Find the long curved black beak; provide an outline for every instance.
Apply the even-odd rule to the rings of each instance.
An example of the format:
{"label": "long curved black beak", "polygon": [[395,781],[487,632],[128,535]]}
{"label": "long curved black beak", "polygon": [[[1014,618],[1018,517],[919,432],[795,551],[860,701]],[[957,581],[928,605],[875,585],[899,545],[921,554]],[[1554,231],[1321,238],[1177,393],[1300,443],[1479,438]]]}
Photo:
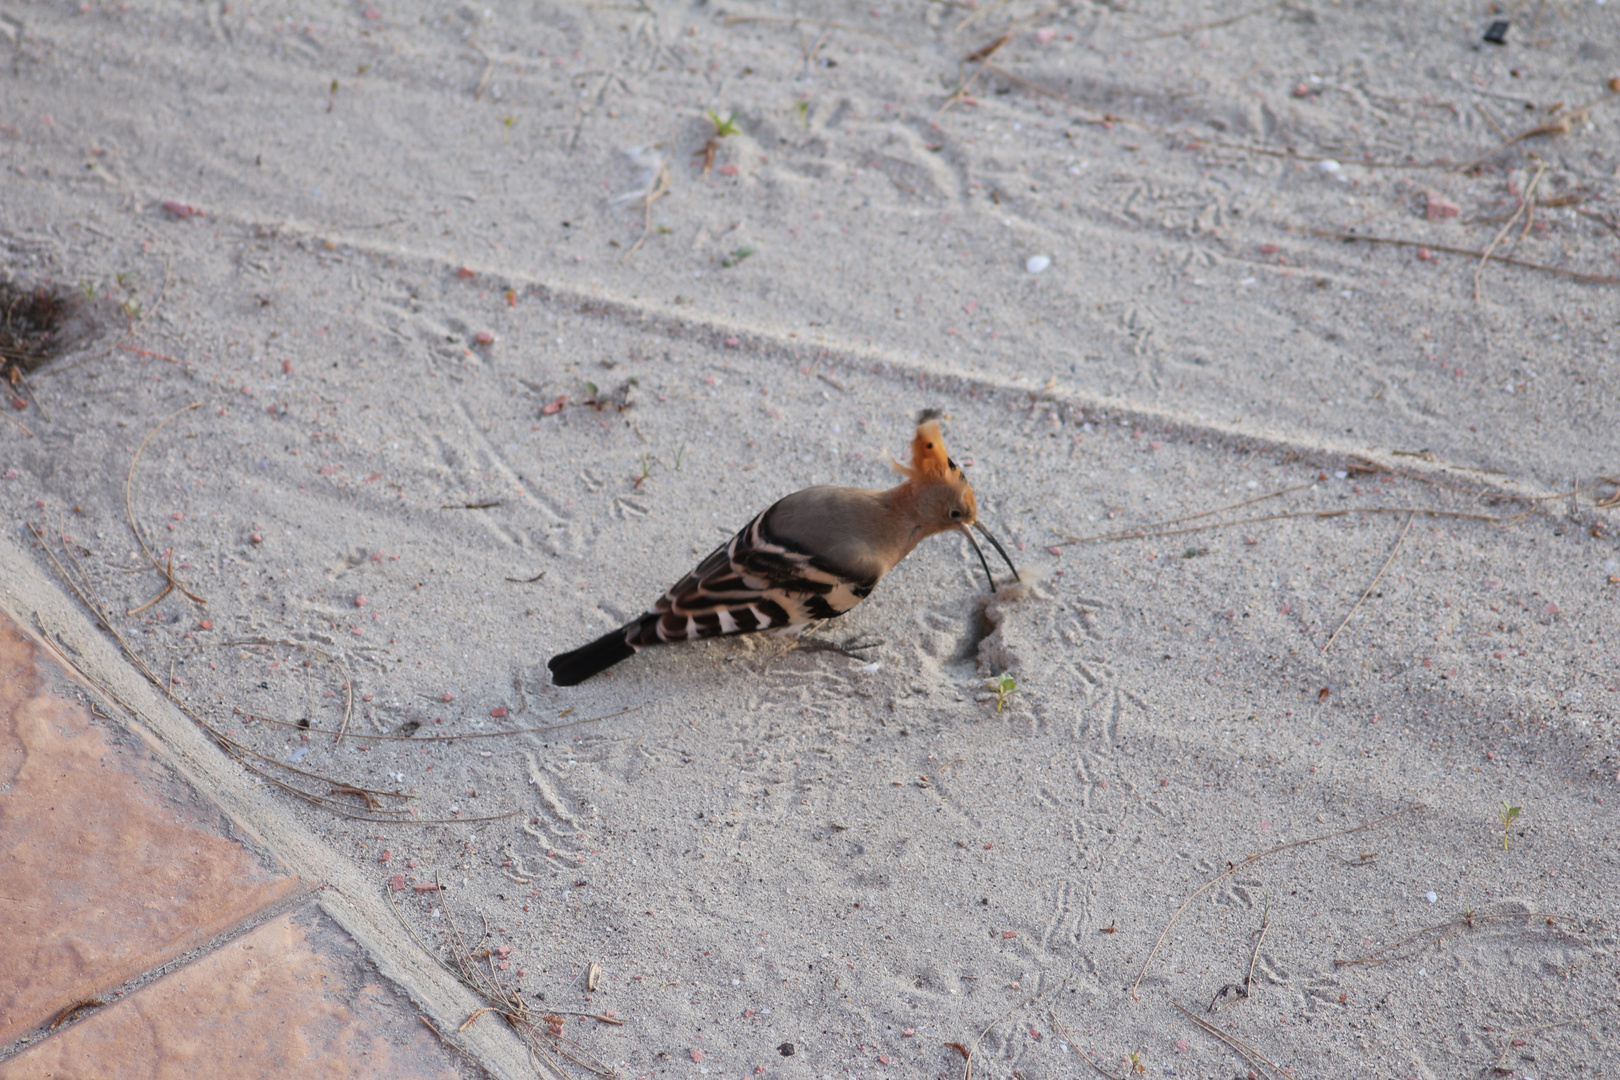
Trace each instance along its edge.
{"label": "long curved black beak", "polygon": [[[1000,541],[981,523],[976,521],[975,525],[998,552],[1011,570],[1015,581],[1021,581],[1021,576]],[[962,525],[958,528],[968,539],[980,559],[991,592],[995,593],[996,587],[987,559],[966,525]]]}

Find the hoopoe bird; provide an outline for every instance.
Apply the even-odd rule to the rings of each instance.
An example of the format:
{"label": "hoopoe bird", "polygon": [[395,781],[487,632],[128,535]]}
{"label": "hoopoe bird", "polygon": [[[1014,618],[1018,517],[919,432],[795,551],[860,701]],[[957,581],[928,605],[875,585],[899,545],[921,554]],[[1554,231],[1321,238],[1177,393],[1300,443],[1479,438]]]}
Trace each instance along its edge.
{"label": "hoopoe bird", "polygon": [[993,592],[995,585],[988,562],[967,528],[975,525],[997,549],[1018,581],[1018,571],[998,540],[978,521],[975,495],[959,466],[947,454],[935,412],[922,413],[912,442],[910,466],[892,462],[905,481],[885,491],[819,485],[788,495],[766,509],[659,598],[644,615],[582,647],[553,657],[548,663],[556,686],[574,686],[649,646],[767,630],[792,635],[847,612],[872,593],[879,581],[923,540],[942,531],[960,530],[975,547]]}

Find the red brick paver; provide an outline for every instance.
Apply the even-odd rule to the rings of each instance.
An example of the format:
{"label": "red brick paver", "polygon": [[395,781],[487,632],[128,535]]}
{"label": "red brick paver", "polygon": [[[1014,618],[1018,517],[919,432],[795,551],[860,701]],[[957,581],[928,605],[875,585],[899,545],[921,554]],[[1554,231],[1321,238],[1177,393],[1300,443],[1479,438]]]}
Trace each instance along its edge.
{"label": "red brick paver", "polygon": [[228,821],[184,783],[152,751],[122,730],[95,721],[54,659],[0,612],[0,1047],[24,1035],[69,1005],[91,998],[218,935],[298,890],[301,883],[226,835]]}
{"label": "red brick paver", "polygon": [[388,1080],[455,1080],[462,1074],[448,1051],[427,1031],[397,994],[351,960],[352,944],[311,905],[296,914],[286,913],[1,1064],[0,1080],[231,1080],[253,1078]]}

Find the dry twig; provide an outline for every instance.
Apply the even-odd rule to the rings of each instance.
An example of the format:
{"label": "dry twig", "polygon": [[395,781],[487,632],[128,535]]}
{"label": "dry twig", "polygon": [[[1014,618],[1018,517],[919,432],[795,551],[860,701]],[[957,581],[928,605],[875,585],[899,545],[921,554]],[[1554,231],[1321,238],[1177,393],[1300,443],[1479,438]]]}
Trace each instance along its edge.
{"label": "dry twig", "polygon": [[[1408,958],[1433,945],[1437,945],[1455,934],[1483,923],[1514,918],[1541,918],[1549,925],[1561,922],[1577,923],[1576,919],[1552,913],[1538,912],[1507,912],[1488,915],[1475,915],[1471,911],[1459,918],[1418,931],[1390,944],[1356,958],[1334,961],[1334,967],[1341,967],[1362,965],[1379,966],[1392,960]],[[1400,951],[1413,942],[1432,935],[1431,939],[1424,942],[1410,952]]]}
{"label": "dry twig", "polygon": [[1322,647],[1321,651],[1325,653],[1331,646],[1339,634],[1354,616],[1388,569],[1411,527],[1416,512],[1409,515],[1388,556],[1373,579],[1359,597],[1356,603],[1332,633]]}
{"label": "dry twig", "polygon": [[1416,804],[1355,827],[1277,845],[1262,852],[1252,853],[1236,864],[1229,862],[1226,870],[1192,892],[1181,904],[1162,930],[1129,990],[1133,999],[1138,999],[1136,991],[1170,930],[1183,912],[1196,898],[1249,865],[1271,855],[1287,850],[1361,832],[1409,813],[1426,808],[1425,804]]}

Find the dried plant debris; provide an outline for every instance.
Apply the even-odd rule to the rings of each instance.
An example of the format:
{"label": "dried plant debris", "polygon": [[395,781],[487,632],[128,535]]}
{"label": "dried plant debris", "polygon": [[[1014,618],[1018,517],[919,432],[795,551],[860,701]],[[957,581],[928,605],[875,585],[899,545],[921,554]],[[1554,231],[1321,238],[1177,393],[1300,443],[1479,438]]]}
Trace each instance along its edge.
{"label": "dried plant debris", "polygon": [[48,283],[30,284],[14,280],[0,280],[0,360],[7,382],[15,388],[24,376],[39,369],[53,359],[81,345],[99,333],[103,320],[97,317],[96,294],[93,287],[67,288]]}

